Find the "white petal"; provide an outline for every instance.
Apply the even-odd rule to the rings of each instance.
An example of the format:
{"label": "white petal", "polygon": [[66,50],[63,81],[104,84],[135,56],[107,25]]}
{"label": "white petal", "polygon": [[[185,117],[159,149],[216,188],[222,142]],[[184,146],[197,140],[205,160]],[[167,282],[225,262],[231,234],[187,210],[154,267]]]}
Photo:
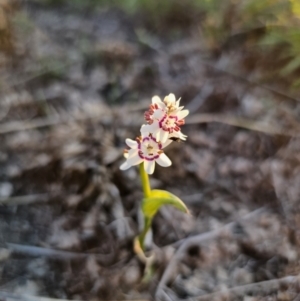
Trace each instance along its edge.
{"label": "white petal", "polygon": [[155,138],[157,133],[157,132],[160,128],[159,127],[158,122],[154,122],[150,125],[143,125],[140,130],[142,134],[143,137],[145,137],[149,135],[151,133]]}
{"label": "white petal", "polygon": [[127,159],[129,155],[128,152],[124,152],[123,154],[126,159]]}
{"label": "white petal", "polygon": [[159,143],[160,139],[162,130],[158,130],[154,135],[157,142],[158,141]]}
{"label": "white petal", "polygon": [[181,111],[176,114],[179,120],[184,119],[189,113],[189,111],[188,110],[185,110]]}
{"label": "white petal", "polygon": [[172,164],[171,160],[163,153],[162,153],[156,161],[160,166],[165,167],[171,166]]}
{"label": "white petal", "polygon": [[137,153],[136,155],[130,158],[129,157],[127,161],[128,163],[128,164],[132,165],[132,166],[140,164],[142,161],[143,163],[143,159],[139,157],[139,156]]}
{"label": "white petal", "polygon": [[137,155],[138,155],[138,150],[136,149],[130,149],[129,151],[128,149],[128,154],[127,158],[129,159]]}
{"label": "white petal", "polygon": [[183,134],[182,132],[179,132],[179,137],[180,139],[185,141],[188,136]]}
{"label": "white petal", "polygon": [[131,139],[127,138],[125,141],[128,146],[133,149],[136,149],[138,145],[137,142]]}
{"label": "white petal", "polygon": [[181,131],[176,132],[178,131],[174,131],[169,137],[170,138],[174,138],[172,137],[177,138],[178,138],[182,140],[186,140],[187,136],[188,135],[184,135]]}
{"label": "white petal", "polygon": [[171,133],[169,137],[170,138],[174,138],[172,137],[176,138],[180,138],[181,131],[173,131],[172,135]]}
{"label": "white petal", "polygon": [[[166,147],[173,142],[171,139],[167,139],[167,141],[163,143],[162,144],[162,148],[165,148]],[[169,138],[171,138],[170,136]]]}
{"label": "white petal", "polygon": [[149,161],[145,160],[144,163],[144,167],[145,171],[149,174],[153,174],[155,167],[155,161]]}
{"label": "white petal", "polygon": [[185,107],[183,106],[179,106],[181,107],[177,107],[176,110],[172,112],[172,115],[176,115]]}
{"label": "white petal", "polygon": [[156,133],[156,131],[160,129],[159,124],[159,122],[158,121],[154,121],[151,125],[149,125],[150,130],[152,134]]}
{"label": "white petal", "polygon": [[151,125],[146,124],[148,125],[142,125],[140,131],[143,135],[145,134],[149,134],[149,129],[150,131],[149,126]]}
{"label": "white petal", "polygon": [[161,119],[165,113],[163,110],[159,109],[158,109],[154,111],[153,116],[154,119]]}
{"label": "white petal", "polygon": [[152,104],[161,104],[162,102],[159,96],[155,95],[157,96],[153,96],[152,99]]}
{"label": "white petal", "polygon": [[159,108],[163,110],[165,109],[165,105],[160,98],[161,97],[155,96],[152,98],[152,104],[157,104]]}
{"label": "white petal", "polygon": [[[181,98],[179,98],[176,102],[176,107],[179,108]],[[182,108],[183,108],[183,107],[182,106]]]}
{"label": "white petal", "polygon": [[161,143],[165,143],[167,140],[169,136],[169,132],[167,131],[165,131],[161,130],[160,133],[161,131],[160,137],[160,141]]}
{"label": "white petal", "polygon": [[170,103],[175,104],[176,103],[176,99],[174,94],[170,93],[169,95],[165,97],[165,100]]}
{"label": "white petal", "polygon": [[120,167],[121,170],[126,170],[130,168],[131,166],[131,164],[130,166],[126,160]]}

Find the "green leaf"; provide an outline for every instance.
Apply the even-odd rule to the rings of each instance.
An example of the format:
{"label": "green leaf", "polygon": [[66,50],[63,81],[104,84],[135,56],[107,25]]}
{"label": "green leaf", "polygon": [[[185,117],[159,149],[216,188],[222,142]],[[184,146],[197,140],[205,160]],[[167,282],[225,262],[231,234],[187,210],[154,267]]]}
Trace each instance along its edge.
{"label": "green leaf", "polygon": [[145,217],[152,218],[163,205],[171,205],[183,212],[188,213],[190,213],[189,212],[186,206],[181,199],[174,195],[166,191],[162,190],[152,190],[148,198],[144,198],[142,204],[142,210],[145,216]]}

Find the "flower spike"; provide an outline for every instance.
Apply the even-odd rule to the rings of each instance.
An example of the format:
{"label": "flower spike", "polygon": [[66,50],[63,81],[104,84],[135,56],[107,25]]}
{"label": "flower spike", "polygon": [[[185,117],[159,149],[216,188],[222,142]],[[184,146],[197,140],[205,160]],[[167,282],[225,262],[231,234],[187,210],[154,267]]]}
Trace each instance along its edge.
{"label": "flower spike", "polygon": [[180,106],[180,99],[176,100],[175,95],[171,93],[165,97],[163,101],[157,96],[152,97],[152,103],[149,107],[149,110],[145,112],[144,116],[147,123],[141,127],[141,136],[137,137],[136,140],[126,139],[126,144],[128,145],[129,149],[124,150],[124,156],[126,160],[120,167],[120,169],[125,170],[133,166],[144,162],[144,169],[149,174],[153,174],[155,167],[155,162],[164,167],[168,167],[172,164],[170,160],[164,153],[163,149],[173,141],[182,140],[186,140],[186,136],[181,131],[181,126],[185,124],[184,118],[189,114],[189,110],[183,110],[184,106]]}

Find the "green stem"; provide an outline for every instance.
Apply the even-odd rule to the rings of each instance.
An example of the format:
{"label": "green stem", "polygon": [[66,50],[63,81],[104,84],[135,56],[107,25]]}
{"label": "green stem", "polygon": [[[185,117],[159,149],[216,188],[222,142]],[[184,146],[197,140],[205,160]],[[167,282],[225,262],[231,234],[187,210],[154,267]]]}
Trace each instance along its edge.
{"label": "green stem", "polygon": [[139,234],[139,239],[140,245],[143,251],[144,251],[144,241],[147,233],[151,226],[151,222],[152,220],[151,218],[145,217],[144,222],[144,228],[140,235]]}
{"label": "green stem", "polygon": [[[147,174],[144,169],[144,165],[143,163],[139,165],[139,168],[140,174],[143,190],[144,196],[145,198],[149,197],[151,192],[151,188],[148,174]],[[151,226],[151,219],[146,217],[144,217],[144,227],[142,232],[139,236],[139,240],[142,250],[144,250],[144,242],[146,235],[148,231]]]}
{"label": "green stem", "polygon": [[139,166],[141,180],[144,194],[145,199],[146,198],[150,196],[151,190],[149,178],[148,174],[147,174],[144,169],[144,165],[142,162]]}

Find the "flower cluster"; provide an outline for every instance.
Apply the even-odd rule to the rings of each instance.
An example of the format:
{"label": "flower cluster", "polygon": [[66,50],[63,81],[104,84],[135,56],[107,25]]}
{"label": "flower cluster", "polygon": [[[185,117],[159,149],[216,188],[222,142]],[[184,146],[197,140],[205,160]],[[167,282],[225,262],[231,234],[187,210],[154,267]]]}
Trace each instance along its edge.
{"label": "flower cluster", "polygon": [[174,140],[180,139],[185,141],[187,136],[181,132],[181,126],[185,123],[184,118],[188,115],[189,111],[187,110],[183,110],[183,106],[180,106],[180,99],[176,100],[174,93],[169,95],[165,97],[163,101],[157,96],[152,97],[152,103],[149,108],[149,110],[145,112],[144,116],[147,124],[141,126],[141,136],[136,138],[136,141],[130,139],[126,139],[126,143],[130,149],[124,151],[124,155],[127,160],[120,166],[120,169],[125,170],[133,166],[144,162],[144,166],[145,170],[148,174],[152,174],[154,172],[155,162],[164,167],[168,167],[172,164],[169,158],[165,154],[163,150],[168,145]]}

